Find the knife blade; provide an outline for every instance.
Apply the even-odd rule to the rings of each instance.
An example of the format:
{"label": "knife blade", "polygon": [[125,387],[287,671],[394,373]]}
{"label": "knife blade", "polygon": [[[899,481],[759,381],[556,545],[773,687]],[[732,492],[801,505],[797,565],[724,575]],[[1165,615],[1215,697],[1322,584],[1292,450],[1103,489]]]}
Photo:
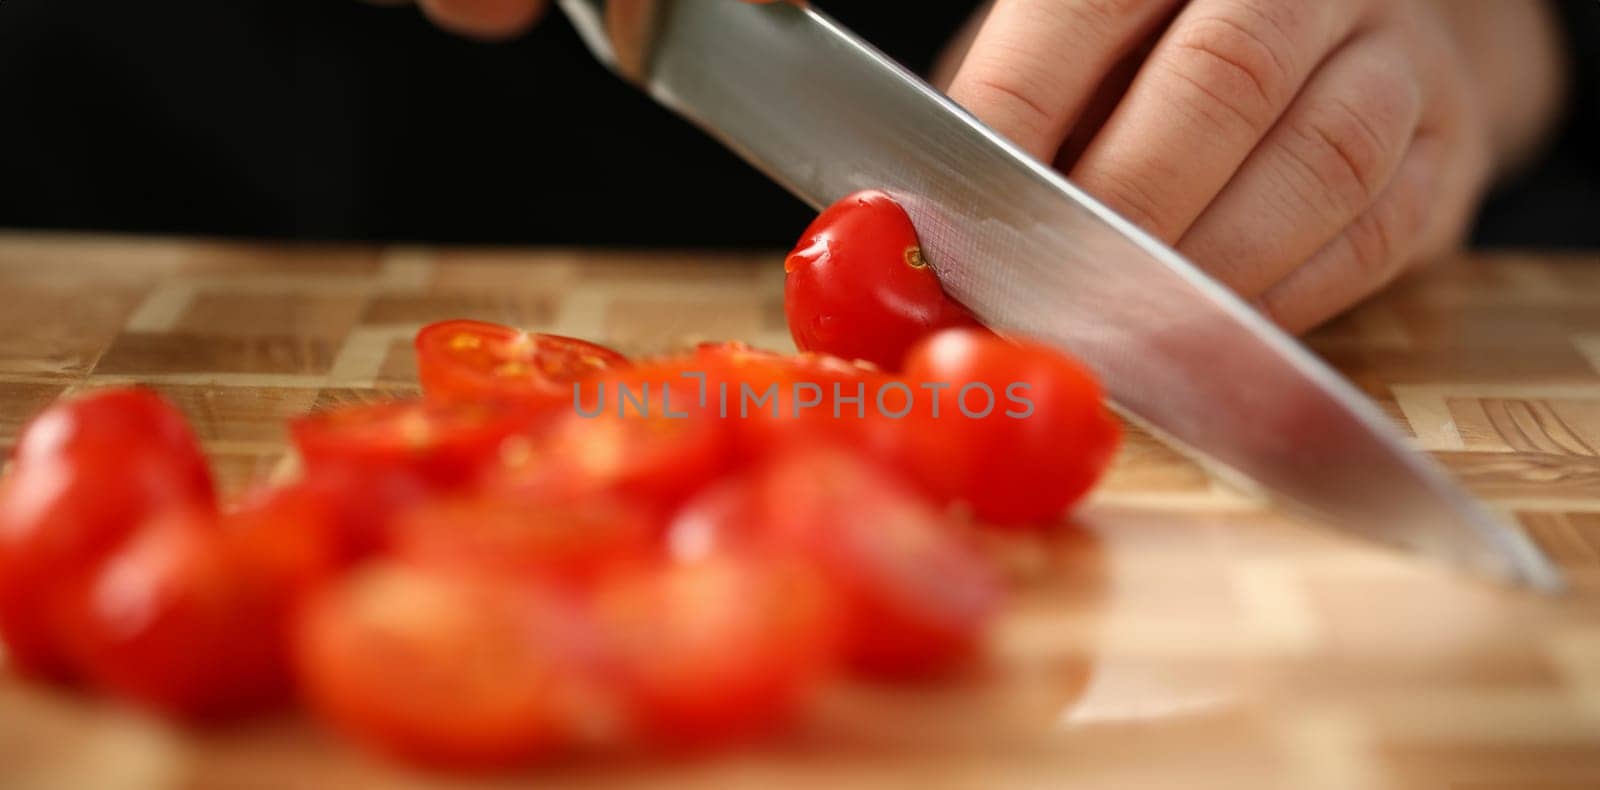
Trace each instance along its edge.
{"label": "knife blade", "polygon": [[895,196],[911,215],[928,258],[948,290],[995,330],[1056,343],[1094,368],[1119,408],[1226,476],[1254,481],[1276,500],[1331,526],[1489,576],[1549,591],[1561,588],[1561,576],[1530,540],[1468,494],[1431,459],[1411,449],[1376,404],[1218,282],[1015,146],[827,16],[799,3],[752,5],[726,0],[557,0],[592,50],[616,72],[698,126],[817,209],[859,189],[880,188]]}

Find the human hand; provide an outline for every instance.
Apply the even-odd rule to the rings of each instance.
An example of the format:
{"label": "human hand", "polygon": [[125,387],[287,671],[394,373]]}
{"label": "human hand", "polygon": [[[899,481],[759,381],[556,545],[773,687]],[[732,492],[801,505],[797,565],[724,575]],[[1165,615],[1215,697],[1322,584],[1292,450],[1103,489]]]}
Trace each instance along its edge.
{"label": "human hand", "polygon": [[1133,221],[1176,247],[1292,332],[1312,328],[1380,288],[1407,267],[1458,245],[1497,166],[1529,146],[1550,123],[1559,100],[1559,46],[1543,3],[1455,0],[997,0],[974,35],[953,47],[948,93],[975,115]]}

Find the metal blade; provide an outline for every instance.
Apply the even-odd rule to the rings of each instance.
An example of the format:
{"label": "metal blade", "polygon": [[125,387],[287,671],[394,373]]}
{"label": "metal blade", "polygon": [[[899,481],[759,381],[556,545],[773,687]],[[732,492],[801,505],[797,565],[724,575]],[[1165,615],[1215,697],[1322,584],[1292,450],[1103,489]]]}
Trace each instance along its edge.
{"label": "metal blade", "polygon": [[1412,450],[1379,409],[1332,370],[1194,266],[1010,144],[917,78],[814,9],[788,4],[754,6],[727,0],[560,1],[599,56],[813,206],[822,207],[860,188],[883,188],[902,202],[914,220],[927,256],[949,290],[996,330],[1046,340],[1069,350],[1097,370],[1117,404],[1159,432],[1339,528],[1489,575],[1551,590],[1560,587],[1560,576],[1533,544],[1462,490],[1430,459]]}

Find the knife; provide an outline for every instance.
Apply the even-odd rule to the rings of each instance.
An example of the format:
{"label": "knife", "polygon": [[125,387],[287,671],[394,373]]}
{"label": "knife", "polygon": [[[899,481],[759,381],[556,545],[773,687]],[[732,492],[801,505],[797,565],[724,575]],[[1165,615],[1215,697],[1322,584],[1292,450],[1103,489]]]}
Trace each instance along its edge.
{"label": "knife", "polygon": [[1560,574],[1531,542],[1463,490],[1435,462],[1412,449],[1374,403],[1221,284],[1027,154],[821,12],[798,3],[754,5],[728,0],[557,0],[591,50],[615,72],[706,131],[800,198],[819,209],[858,189],[882,188],[901,202],[912,218],[927,256],[949,291],[996,331],[1039,339],[1071,351],[1096,370],[1119,408],[1215,470],[1259,484],[1273,498],[1326,524],[1489,576],[1553,592],[1562,586]]}

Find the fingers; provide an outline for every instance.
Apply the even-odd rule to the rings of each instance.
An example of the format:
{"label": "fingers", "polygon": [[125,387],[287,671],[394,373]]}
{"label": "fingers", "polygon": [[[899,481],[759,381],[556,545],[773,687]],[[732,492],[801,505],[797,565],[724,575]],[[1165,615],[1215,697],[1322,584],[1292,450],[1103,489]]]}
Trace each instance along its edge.
{"label": "fingers", "polygon": [[545,9],[546,0],[419,0],[419,4],[427,15],[442,28],[465,35],[493,39],[506,38],[517,35],[532,26]]}
{"label": "fingers", "polygon": [[1102,78],[1168,11],[1177,0],[997,0],[950,84],[948,95],[984,122],[1042,161],[1050,162]]}
{"label": "fingers", "polygon": [[1487,141],[1447,125],[1434,131],[1425,119],[1423,128],[1409,148],[1394,178],[1373,207],[1321,251],[1254,300],[1263,313],[1287,330],[1298,333],[1310,330],[1384,287],[1408,268],[1460,247],[1487,183],[1492,155]]}
{"label": "fingers", "polygon": [[1299,333],[1313,328],[1392,281],[1418,252],[1417,241],[1427,229],[1430,196],[1437,194],[1442,160],[1440,140],[1432,137],[1417,138],[1394,179],[1374,205],[1325,248],[1254,300],[1263,313],[1288,331]]}
{"label": "fingers", "polygon": [[1123,101],[1070,173],[1074,181],[1131,220],[1168,242],[1178,239],[1222,189],[1291,102],[1324,57],[1346,39],[1364,14],[1365,3],[1354,0],[1193,0],[1157,44]]}
{"label": "fingers", "polygon": [[1316,75],[1271,132],[1178,243],[1179,250],[1246,297],[1255,297],[1322,248],[1366,212],[1388,186],[1422,120],[1422,86],[1409,75],[1415,74],[1402,41],[1373,35],[1359,38],[1337,52]]}

